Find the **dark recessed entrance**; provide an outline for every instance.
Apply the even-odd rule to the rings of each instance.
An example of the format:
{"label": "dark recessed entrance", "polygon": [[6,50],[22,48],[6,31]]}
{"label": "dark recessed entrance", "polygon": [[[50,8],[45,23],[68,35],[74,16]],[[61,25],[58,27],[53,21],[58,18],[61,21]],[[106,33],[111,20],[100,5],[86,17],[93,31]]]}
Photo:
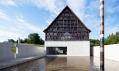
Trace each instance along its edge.
{"label": "dark recessed entrance", "polygon": [[46,47],[46,51],[47,55],[67,55],[67,47]]}

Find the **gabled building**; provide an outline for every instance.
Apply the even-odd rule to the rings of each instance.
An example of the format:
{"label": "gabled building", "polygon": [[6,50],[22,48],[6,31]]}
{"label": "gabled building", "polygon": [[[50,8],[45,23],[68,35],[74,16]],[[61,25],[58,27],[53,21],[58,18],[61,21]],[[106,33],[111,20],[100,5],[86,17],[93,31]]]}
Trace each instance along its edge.
{"label": "gabled building", "polygon": [[89,33],[91,32],[83,23],[75,14],[67,5],[62,11],[54,20],[44,31],[45,35],[45,46],[46,54],[49,55],[60,55],[75,56],[89,56],[90,54],[90,48]]}

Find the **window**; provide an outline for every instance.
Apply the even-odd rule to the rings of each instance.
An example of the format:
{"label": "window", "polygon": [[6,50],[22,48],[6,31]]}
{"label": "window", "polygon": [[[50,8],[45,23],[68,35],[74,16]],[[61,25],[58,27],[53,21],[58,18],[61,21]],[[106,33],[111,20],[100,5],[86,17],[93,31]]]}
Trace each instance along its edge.
{"label": "window", "polygon": [[68,31],[70,31],[70,27],[68,27]]}
{"label": "window", "polygon": [[53,31],[57,31],[57,28],[54,28]]}
{"label": "window", "polygon": [[53,33],[50,33],[50,35],[53,35]]}
{"label": "window", "polygon": [[55,36],[57,36],[57,33],[54,33]]}
{"label": "window", "polygon": [[49,31],[52,31],[52,28],[50,28]]}
{"label": "window", "polygon": [[64,27],[64,31],[68,30],[66,29],[68,28]]}
{"label": "window", "polygon": [[80,31],[80,28],[77,28],[77,31]]}
{"label": "window", "polygon": [[69,32],[65,32],[61,38],[61,40],[70,40],[72,37],[70,33]]}
{"label": "window", "polygon": [[70,23],[68,23],[68,27],[70,27]]}

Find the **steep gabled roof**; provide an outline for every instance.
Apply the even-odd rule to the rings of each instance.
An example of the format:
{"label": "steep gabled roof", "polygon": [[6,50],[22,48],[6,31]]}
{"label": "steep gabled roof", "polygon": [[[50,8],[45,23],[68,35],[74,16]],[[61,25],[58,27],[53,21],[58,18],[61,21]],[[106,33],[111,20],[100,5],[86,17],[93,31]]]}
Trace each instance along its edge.
{"label": "steep gabled roof", "polygon": [[43,32],[46,32],[50,27],[51,26],[52,26],[55,21],[56,20],[57,20],[62,13],[67,9],[69,9],[74,15],[81,23],[90,33],[92,31],[86,27],[83,23],[76,15],[67,5],[60,13],[53,21]]}

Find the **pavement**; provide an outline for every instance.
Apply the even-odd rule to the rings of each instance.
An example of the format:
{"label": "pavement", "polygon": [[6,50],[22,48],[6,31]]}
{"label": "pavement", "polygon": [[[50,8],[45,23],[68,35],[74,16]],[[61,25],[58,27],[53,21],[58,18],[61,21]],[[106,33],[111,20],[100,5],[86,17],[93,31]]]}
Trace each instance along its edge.
{"label": "pavement", "polygon": [[[55,58],[51,57],[44,57],[42,58],[37,56],[35,57],[19,58],[11,60],[8,60],[0,61],[0,69],[2,69],[4,70],[0,70],[1,71],[9,71],[13,69],[14,68],[15,68],[20,71],[44,71],[42,70],[47,71],[51,71],[55,70],[56,71],[56,70],[60,71],[58,70],[63,71],[100,71],[100,58],[98,57],[53,57]],[[119,71],[119,61],[116,61],[105,59],[105,71]],[[14,65],[18,65],[16,64],[20,64],[19,66],[12,66]],[[27,63],[24,63],[25,61]],[[24,64],[22,64],[19,63],[23,63]],[[39,59],[36,58],[41,58]],[[5,69],[3,69],[4,67]],[[34,60],[35,59],[37,60]],[[32,60],[34,61],[31,61]],[[31,62],[28,62],[29,61]],[[10,67],[11,66],[13,67]],[[8,67],[10,68],[7,68]]]}
{"label": "pavement", "polygon": [[2,69],[12,66],[26,62],[37,59],[45,56],[35,56],[33,57],[29,57],[23,58],[19,58],[8,60],[4,60],[0,61],[0,69]]}

